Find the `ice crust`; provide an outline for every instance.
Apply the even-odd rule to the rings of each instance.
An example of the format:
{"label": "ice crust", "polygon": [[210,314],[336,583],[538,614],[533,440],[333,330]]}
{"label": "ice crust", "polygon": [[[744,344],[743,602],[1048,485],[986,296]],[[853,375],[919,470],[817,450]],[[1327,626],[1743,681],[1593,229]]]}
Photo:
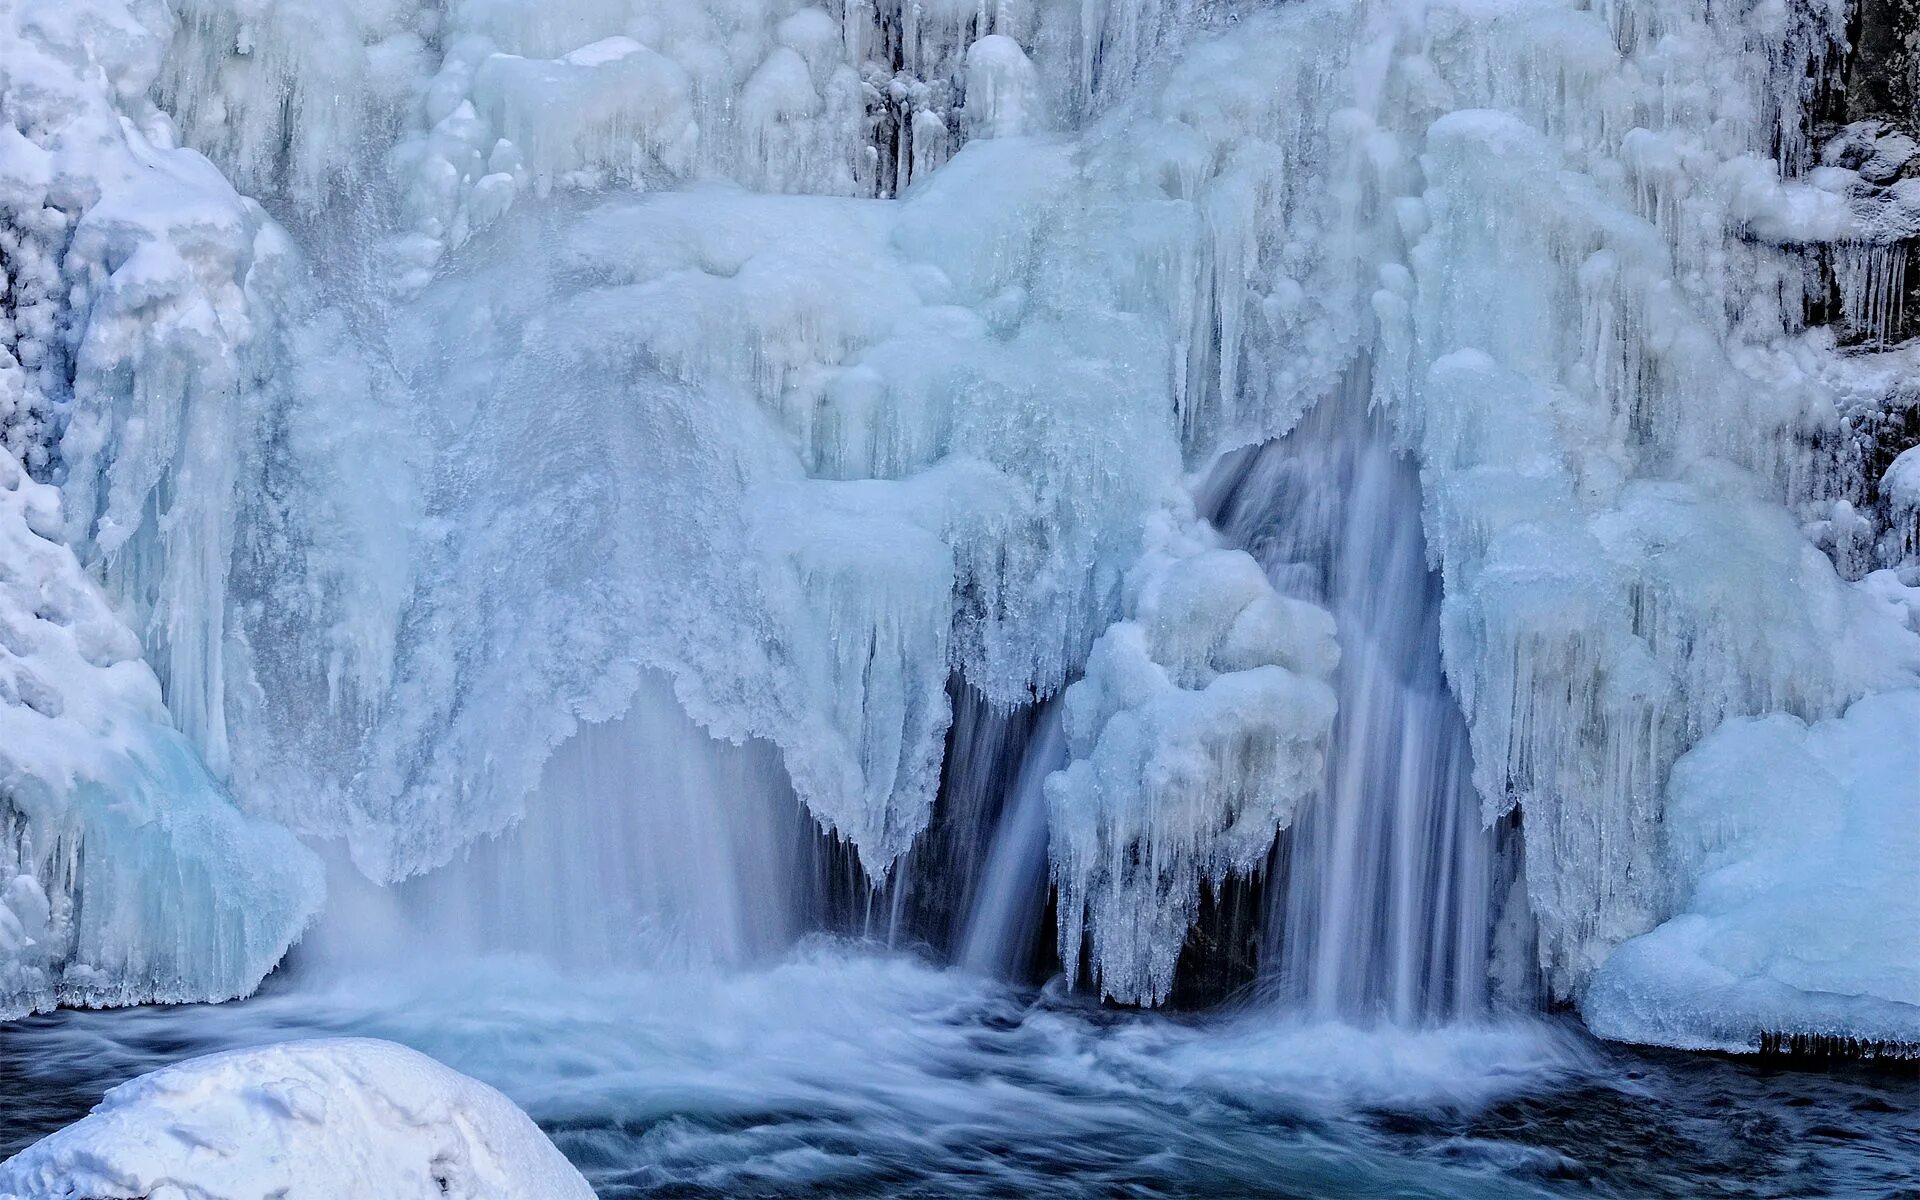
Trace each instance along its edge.
{"label": "ice crust", "polygon": [[1678,913],[1659,927],[1616,948],[1600,969],[1580,1008],[1590,1027],[1601,1036],[1692,1049],[1755,1051],[1766,1035],[1806,1035],[1920,1046],[1920,890],[1913,887],[1913,867],[1920,845],[1920,689],[1867,696],[1838,717],[1810,724],[1786,715],[1729,720],[1675,764],[1665,816],[1664,853]]}
{"label": "ice crust", "polygon": [[398,1044],[362,1037],[280,1043],[216,1054],[165,1067],[112,1089],[87,1117],[31,1146],[0,1166],[0,1198],[42,1200],[80,1195],[106,1200],[187,1195],[211,1200],[247,1200],[270,1195],[295,1200],[355,1196],[416,1200],[592,1200],[591,1188],[531,1120],[501,1093]]}
{"label": "ice crust", "polygon": [[1919,678],[1910,448],[1873,460],[1856,434],[1908,359],[1899,347],[1845,354],[1804,316],[1829,267],[1854,332],[1889,337],[1911,148],[1877,125],[1814,147],[1803,110],[1845,31],[1841,3],[1310,0],[1257,12],[1202,1],[568,0],[549,4],[196,0],[183,4],[16,4],[0,168],[14,302],[0,366],[0,430],[32,471],[65,487],[68,541],[134,621],[178,726],[247,808],[349,843],[362,870],[385,881],[435,868],[523,816],[549,755],[584,723],[618,720],[656,671],[707,730],[777,748],[795,795],[879,877],[911,847],[935,800],[954,675],[1005,707],[1069,690],[1071,764],[1051,790],[1064,945],[1087,943],[1099,986],[1121,999],[1161,998],[1200,884],[1251,867],[1303,797],[1325,720],[1315,615],[1288,610],[1293,647],[1220,659],[1234,615],[1166,590],[1189,576],[1271,608],[1190,514],[1189,486],[1221,452],[1281,435],[1360,362],[1425,487],[1427,539],[1445,584],[1443,647],[1489,821],[1519,809],[1539,965],[1554,996],[1577,998],[1613,949],[1678,912],[1659,838],[1672,763],[1726,720],[1781,714],[1815,724]]}

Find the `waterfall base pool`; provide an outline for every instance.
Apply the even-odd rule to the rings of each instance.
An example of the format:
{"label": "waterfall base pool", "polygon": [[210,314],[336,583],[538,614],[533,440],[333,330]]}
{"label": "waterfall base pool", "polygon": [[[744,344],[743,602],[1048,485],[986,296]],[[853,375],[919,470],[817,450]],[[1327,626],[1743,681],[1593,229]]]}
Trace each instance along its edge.
{"label": "waterfall base pool", "polygon": [[605,1196],[1244,1196],[1248,1197],[1765,1196],[1913,1197],[1920,1154],[1920,1071],[1910,1064],[1793,1071],[1711,1057],[1638,1053],[1596,1043],[1567,1022],[1521,1018],[1416,1031],[1301,1022],[1265,1009],[1186,1019],[1103,1010],[1051,989],[1016,989],[900,956],[823,944],[757,971],[644,973],[565,979],[534,960],[501,958],[430,976],[371,975],[323,984],[286,973],[255,999],[227,1005],[61,1013],[0,1026],[0,1156],[82,1115],[108,1086],[183,1057],[265,1041],[353,1033],[402,1041],[499,1087],[533,1115]]}

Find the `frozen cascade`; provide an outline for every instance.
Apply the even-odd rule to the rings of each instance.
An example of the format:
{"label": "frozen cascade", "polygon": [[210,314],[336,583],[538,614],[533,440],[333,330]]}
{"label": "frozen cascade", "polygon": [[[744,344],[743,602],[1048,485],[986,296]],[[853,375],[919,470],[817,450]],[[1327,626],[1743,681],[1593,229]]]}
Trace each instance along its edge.
{"label": "frozen cascade", "polygon": [[1340,632],[1342,659],[1333,680],[1338,712],[1329,737],[1325,786],[1293,822],[1271,892],[1266,927],[1273,989],[1290,1004],[1329,1018],[1383,1016],[1401,1025],[1481,1014],[1488,1006],[1490,936],[1503,867],[1473,788],[1466,725],[1442,677],[1439,638],[1440,588],[1429,568],[1419,524],[1420,490],[1412,465],[1394,451],[1378,414],[1368,414],[1367,374],[1356,369],[1353,381],[1325,401],[1293,433],[1225,464],[1208,490],[1220,496],[1218,521],[1225,537],[1249,549],[1281,590],[1327,606]]}
{"label": "frozen cascade", "polygon": [[31,480],[9,452],[0,448],[0,1020],[66,1003],[96,1005],[229,999],[250,993],[300,934],[322,902],[318,861],[282,828],[239,812],[168,718],[154,674],[140,658],[138,642],[59,536],[62,523],[57,489]]}
{"label": "frozen cascade", "polygon": [[[0,431],[32,473],[63,488],[67,541],[141,636],[175,724],[246,809],[347,844],[360,871],[384,883],[435,870],[503,832],[526,862],[552,859],[533,824],[603,786],[588,761],[649,729],[707,765],[645,793],[685,797],[731,778],[661,707],[742,748],[760,800],[792,794],[882,882],[934,819],[956,678],[1004,712],[1060,698],[1068,761],[1044,786],[1065,964],[1121,1000],[1162,1000],[1203,890],[1257,870],[1285,827],[1300,889],[1343,877],[1369,840],[1326,820],[1322,784],[1372,778],[1371,754],[1322,756],[1392,694],[1360,685],[1412,617],[1358,624],[1336,669],[1332,622],[1205,525],[1188,494],[1221,454],[1283,436],[1364,359],[1393,445],[1418,466],[1426,553],[1440,576],[1439,659],[1472,747],[1463,754],[1423,657],[1405,703],[1439,784],[1388,793],[1439,796],[1429,856],[1397,817],[1374,824],[1396,868],[1332,907],[1288,903],[1379,939],[1301,986],[1405,1014],[1465,1003],[1474,952],[1439,913],[1514,907],[1467,886],[1466,761],[1486,826],[1518,824],[1537,963],[1554,997],[1579,998],[1614,948],[1680,913],[1664,822],[1671,765],[1724,722],[1784,713],[1813,727],[1920,676],[1912,571],[1901,563],[1904,472],[1872,513],[1838,507],[1855,488],[1841,404],[1867,369],[1806,320],[1826,246],[1850,321],[1883,341],[1898,316],[1887,254],[1908,197],[1814,151],[1805,115],[1846,25],[1840,3],[1309,0],[1277,7],[1187,0],[723,0],[22,2],[9,8],[0,178],[9,280]],[[648,899],[722,948],[772,925],[728,899],[695,916],[664,892]],[[711,871],[738,868],[711,818],[663,810],[604,818],[691,837]],[[1815,542],[1841,528],[1881,570],[1836,569]],[[1400,536],[1397,595],[1431,597]]]}
{"label": "frozen cascade", "polygon": [[[1320,77],[1303,57],[1290,92],[1249,110],[1201,103],[1220,75],[1197,69],[1150,150],[1184,157],[1178,173],[1141,177],[1116,139],[1108,157],[1082,170],[1057,140],[978,138],[903,203],[749,193],[714,183],[638,197],[578,198],[586,181],[489,229],[487,254],[423,288],[379,331],[399,378],[371,382],[419,433],[379,437],[387,482],[345,493],[398,489],[405,503],[375,532],[363,511],[304,527],[404,548],[365,561],[405,599],[310,583],[315,563],[276,561],[264,537],[229,590],[228,656],[201,682],[249,732],[233,773],[243,792],[304,831],[348,837],[364,870],[386,879],[429,868],[514,818],[546,755],[579,721],[617,716],[638,669],[665,669],[694,716],[726,737],[761,736],[777,744],[807,806],[883,874],[924,826],[938,770],[949,662],[998,704],[1057,690],[1111,615],[1148,514],[1177,497],[1178,429],[1168,426],[1161,380],[1182,380],[1181,428],[1193,436],[1287,419],[1255,411],[1205,358],[1173,365],[1182,345],[1213,346],[1211,311],[1250,303],[1248,263],[1214,279],[1210,230],[1195,224],[1188,196],[1222,192],[1222,220],[1242,221],[1260,171],[1244,160],[1217,180],[1191,157],[1195,137],[1226,138],[1232,124],[1286,122]],[[546,537],[557,514],[579,504],[613,515],[614,546],[575,552]],[[1141,273],[1125,237],[1151,215],[1165,219],[1166,269]],[[630,445],[635,471],[607,479],[569,453],[577,444]],[[538,715],[504,753],[489,723],[513,707],[472,700],[520,695]],[[531,630],[568,643],[457,645],[469,632]],[[1089,219],[1053,200],[1063,185],[1116,198]],[[1192,311],[1183,293],[1198,271],[1212,292],[1207,311]],[[275,484],[290,498],[312,485],[297,460]],[[570,393],[559,407],[542,402],[557,361]],[[596,595],[592,613],[562,621],[567,596]],[[1295,397],[1311,389],[1310,375],[1269,385]],[[306,383],[330,383],[335,363],[313,362]],[[494,576],[506,546],[534,547]],[[325,720],[300,700],[325,690]],[[592,539],[591,523],[572,521],[564,536]]]}

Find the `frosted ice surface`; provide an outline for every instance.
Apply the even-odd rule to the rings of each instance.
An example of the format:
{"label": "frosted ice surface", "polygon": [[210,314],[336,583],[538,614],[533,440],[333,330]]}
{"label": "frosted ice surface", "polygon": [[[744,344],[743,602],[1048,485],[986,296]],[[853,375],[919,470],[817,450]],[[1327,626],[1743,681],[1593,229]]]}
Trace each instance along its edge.
{"label": "frosted ice surface", "polygon": [[111,1090],[91,1114],[0,1164],[0,1195],[13,1200],[49,1200],[81,1194],[101,1200],[124,1200],[172,1194],[215,1200],[248,1200],[269,1195],[299,1200],[346,1196],[422,1200],[592,1200],[587,1183],[527,1116],[499,1092],[400,1045],[371,1039],[343,1038],[281,1043],[188,1060],[134,1079]]}
{"label": "frosted ice surface", "polygon": [[30,480],[12,455],[0,449],[0,1016],[74,1004],[226,999],[250,993],[320,906],[319,863],[282,828],[238,812],[169,721],[137,641],[59,538],[58,491]]}
{"label": "frosted ice surface", "polygon": [[1920,891],[1913,883],[1920,833],[1920,690],[1881,693],[1856,702],[1842,716],[1809,724],[1785,715],[1730,720],[1681,759],[1673,770],[1662,842],[1677,912],[1659,927],[1618,947],[1600,968],[1580,1007],[1589,1026],[1606,1037],[1693,1049],[1753,1050],[1764,1034],[1810,1034],[1920,1044]]}

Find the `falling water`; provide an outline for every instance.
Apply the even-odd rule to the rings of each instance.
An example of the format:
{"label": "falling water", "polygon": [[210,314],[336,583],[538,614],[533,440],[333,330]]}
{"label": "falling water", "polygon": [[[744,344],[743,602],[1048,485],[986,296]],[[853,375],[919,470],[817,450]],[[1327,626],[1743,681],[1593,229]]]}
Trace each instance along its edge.
{"label": "falling water", "polygon": [[1016,972],[1029,957],[1043,919],[1047,892],[1047,807],[1043,785],[1047,776],[1066,763],[1066,746],[1060,704],[1049,703],[1024,751],[1011,794],[1007,798],[964,930],[957,958],[966,968],[1004,976]]}
{"label": "falling water", "polygon": [[1440,656],[1440,583],[1426,562],[1418,472],[1395,451],[1378,415],[1369,410],[1361,372],[1289,435],[1226,463],[1210,491],[1223,533],[1256,556],[1280,590],[1325,605],[1335,614],[1343,656],[1335,683],[1339,704],[1321,797],[1298,816],[1284,844],[1265,922],[1267,977],[1285,1000],[1320,1016],[1379,1018],[1410,1024],[1475,1013],[1485,1008],[1496,871],[1495,835],[1481,824],[1464,721],[1445,683]]}
{"label": "falling water", "polygon": [[[538,954],[563,968],[589,973],[610,969],[698,964],[744,964],[789,946],[810,904],[803,855],[812,826],[792,792],[776,751],[764,743],[731,744],[714,738],[686,716],[664,676],[648,674],[622,716],[581,726],[549,759],[529,808],[536,815],[476,844],[450,865],[392,889],[355,886],[352,871],[336,872],[334,906],[301,952],[349,968],[398,957],[416,965],[500,952]],[[370,927],[388,931],[385,939],[369,939]]]}

